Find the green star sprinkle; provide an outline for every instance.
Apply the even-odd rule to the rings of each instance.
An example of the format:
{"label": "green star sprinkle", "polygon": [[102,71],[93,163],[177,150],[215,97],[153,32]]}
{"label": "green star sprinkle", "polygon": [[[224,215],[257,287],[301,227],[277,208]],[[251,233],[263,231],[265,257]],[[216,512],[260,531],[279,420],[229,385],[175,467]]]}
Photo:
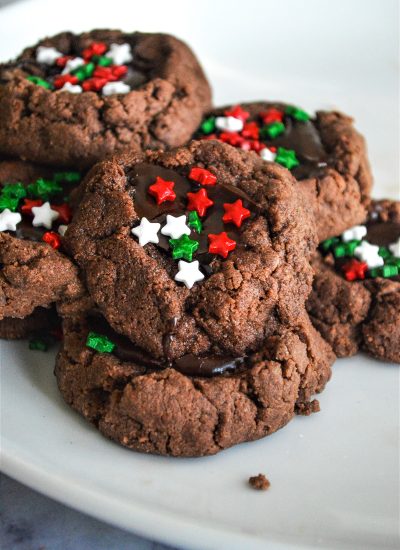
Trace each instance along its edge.
{"label": "green star sprinkle", "polygon": [[200,128],[203,133],[207,135],[207,134],[211,134],[215,129],[215,117],[210,117],[206,119],[205,119],[201,125]]}
{"label": "green star sprinkle", "polygon": [[91,331],[87,336],[86,345],[87,347],[91,348],[100,353],[110,353],[115,349],[115,344],[107,337]]}
{"label": "green star sprinkle", "polygon": [[323,252],[328,252],[332,247],[340,242],[340,239],[337,237],[333,237],[325,240],[320,243],[320,247]]}
{"label": "green star sprinkle", "polygon": [[334,246],[333,251],[334,255],[336,258],[345,257],[351,257],[355,254],[354,253],[355,248],[362,242],[359,240],[353,240]]}
{"label": "green star sprinkle", "polygon": [[391,265],[396,266],[399,270],[400,272],[400,258],[395,257],[391,257],[386,259],[385,260],[385,265]]}
{"label": "green star sprinkle", "polygon": [[79,67],[71,72],[71,74],[77,77],[79,81],[81,81],[91,77],[95,69],[95,64],[91,62],[88,63]]}
{"label": "green star sprinkle", "polygon": [[62,191],[62,187],[56,181],[46,180],[40,177],[36,182],[32,183],[27,186],[27,191],[30,196],[36,198],[40,198],[46,201],[52,196]]}
{"label": "green star sprinkle", "polygon": [[65,172],[58,172],[53,174],[53,180],[57,183],[65,182],[70,183],[77,183],[79,182],[81,178],[81,174],[79,172],[75,171],[67,171]]}
{"label": "green star sprinkle", "polygon": [[399,273],[399,269],[397,266],[393,265],[385,265],[380,267],[379,267],[369,270],[369,275],[374,278],[377,277],[382,277],[387,278],[395,276]]}
{"label": "green star sprinkle", "polygon": [[37,76],[31,75],[27,77],[27,80],[37,85],[45,88],[50,90],[52,89],[52,85],[45,80]]}
{"label": "green star sprinkle", "polygon": [[260,129],[260,136],[262,139],[269,138],[273,139],[284,133],[285,129],[285,127],[283,123],[278,121],[267,125]]}
{"label": "green star sprinkle", "polygon": [[29,342],[29,349],[33,350],[42,351],[47,351],[48,349],[48,344],[44,339],[40,338],[35,338],[37,339],[31,339]]}
{"label": "green star sprinkle", "polygon": [[17,210],[19,203],[20,198],[16,198],[7,196],[0,196],[0,211],[2,211],[8,208],[10,211],[14,212]]}
{"label": "green star sprinkle", "polygon": [[202,223],[198,214],[197,211],[190,211],[189,215],[188,216],[188,226],[192,229],[198,233],[201,233],[202,229]]}
{"label": "green star sprinkle", "polygon": [[290,170],[295,167],[299,165],[299,162],[297,158],[294,150],[286,149],[282,147],[278,147],[277,153],[275,161]]}
{"label": "green star sprinkle", "polygon": [[392,253],[390,251],[387,247],[380,247],[378,253],[381,257],[385,260],[391,257],[392,257]]}
{"label": "green star sprinkle", "polygon": [[26,190],[23,184],[18,182],[19,183],[12,183],[4,185],[1,190],[1,193],[3,196],[16,198],[21,199],[26,197]]}
{"label": "green star sprinkle", "polygon": [[184,259],[191,262],[193,257],[193,253],[197,250],[199,246],[199,242],[191,239],[186,235],[182,235],[179,239],[170,239],[169,242],[172,248],[172,255],[173,259]]}
{"label": "green star sprinkle", "polygon": [[93,62],[95,62],[98,66],[105,67],[110,66],[113,62],[113,61],[110,57],[96,55],[91,58]]}
{"label": "green star sprinkle", "polygon": [[288,106],[285,110],[285,114],[286,114],[299,121],[303,121],[304,122],[309,120],[310,119],[310,115],[303,110],[294,106]]}

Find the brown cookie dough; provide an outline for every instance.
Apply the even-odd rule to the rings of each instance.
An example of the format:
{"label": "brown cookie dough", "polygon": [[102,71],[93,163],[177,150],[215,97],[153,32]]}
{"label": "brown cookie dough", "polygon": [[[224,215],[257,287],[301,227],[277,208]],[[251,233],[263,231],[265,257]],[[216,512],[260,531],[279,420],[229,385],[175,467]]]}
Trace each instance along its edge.
{"label": "brown cookie dough", "polygon": [[256,476],[251,476],[248,481],[249,484],[253,489],[265,491],[266,490],[270,487],[270,483],[269,481],[264,474],[261,473]]}
{"label": "brown cookie dough", "polygon": [[[0,153],[59,167],[86,168],[110,154],[129,146],[141,149],[180,145],[187,141],[200,122],[204,112],[210,108],[211,94],[207,80],[195,56],[184,43],[166,34],[125,33],[115,30],[95,30],[81,35],[65,32],[43,40],[36,45],[28,48],[14,61],[0,66]],[[117,78],[115,93],[104,95],[108,82],[100,76],[114,71],[114,66],[126,68],[126,74],[106,78]],[[85,66],[83,73],[78,60],[78,75],[60,73],[71,70],[64,63],[75,62],[77,57],[97,67]],[[83,92],[61,91],[60,84],[68,78],[69,86],[79,86]],[[126,51],[111,53],[123,44]],[[113,66],[104,66],[110,59],[112,54]]]}
{"label": "brown cookie dough", "polygon": [[[379,272],[366,270],[364,280],[346,280],[344,275],[349,258],[337,258],[330,252],[326,255],[319,253],[312,262],[315,272],[313,288],[307,304],[308,311],[315,326],[332,346],[338,357],[353,356],[359,349],[363,349],[376,358],[400,363],[400,277],[394,268],[392,276],[379,276]],[[400,236],[400,202],[386,201],[373,201],[370,209],[365,240],[371,244],[380,246],[383,251],[387,250],[388,245],[395,242]],[[385,265],[400,265],[400,259],[392,256],[385,260]]]}
{"label": "brown cookie dough", "polygon": [[[85,181],[85,193],[65,237],[70,251],[82,268],[90,295],[115,331],[126,336],[157,359],[173,361],[189,354],[200,356],[211,354],[236,358],[259,348],[264,339],[284,328],[294,328],[305,311],[304,303],[311,285],[310,255],[315,245],[313,221],[304,209],[296,189],[297,184],[288,171],[278,165],[264,162],[257,156],[214,141],[200,141],[167,153],[134,154],[115,158],[99,164],[92,169]],[[191,260],[184,255],[186,263],[199,262],[196,273],[204,278],[189,289],[175,278],[179,275],[178,258],[172,258],[172,245],[163,233],[167,216],[185,216],[189,224],[188,200],[191,195],[203,194],[214,203],[201,218],[203,228],[200,234],[191,227],[185,237],[197,248]],[[159,243],[141,245],[131,231],[140,226],[145,216],[152,223],[160,223]],[[176,199],[158,204],[148,191],[158,177],[175,184]],[[224,233],[236,246],[225,257],[209,251],[211,235],[219,235]],[[231,205],[239,203],[248,212],[240,227],[223,219],[225,204]],[[191,176],[192,169],[209,171],[214,184],[202,185]]]}
{"label": "brown cookie dough", "polygon": [[14,340],[27,338],[35,335],[44,333],[46,334],[56,326],[57,320],[57,316],[55,310],[52,308],[48,309],[46,308],[38,307],[29,315],[21,319],[19,318],[6,317],[0,321],[0,338]]}
{"label": "brown cookie dough", "polygon": [[298,189],[304,197],[307,207],[313,210],[319,241],[339,234],[347,228],[365,219],[372,183],[372,177],[367,156],[365,141],[355,129],[351,118],[337,112],[317,112],[314,118],[310,118],[305,112],[297,108],[278,102],[256,102],[221,108],[212,111],[207,114],[200,128],[195,134],[195,138],[218,139],[242,149],[255,151],[266,160],[273,160],[289,168],[298,181]]}
{"label": "brown cookie dough", "polygon": [[[202,456],[216,453],[233,445],[267,436],[285,425],[294,415],[298,407],[306,406],[313,393],[322,391],[330,376],[330,367],[334,357],[330,348],[306,318],[299,322],[297,332],[287,329],[269,336],[257,352],[249,354],[241,364],[226,370],[210,369],[206,372],[194,361],[190,375],[185,367],[178,363],[173,367],[158,365],[150,360],[127,339],[116,334],[100,314],[92,310],[64,319],[63,326],[64,338],[62,348],[57,358],[55,371],[59,388],[65,401],[92,423],[106,436],[127,447],[142,452],[176,456]],[[93,335],[94,328],[101,331],[115,347],[109,353],[96,351],[87,345],[89,335]]]}
{"label": "brown cookie dough", "polygon": [[[82,286],[79,280],[77,267],[62,253],[43,240],[47,233],[53,239],[61,239],[56,232],[62,216],[56,221],[51,229],[43,227],[33,227],[33,214],[24,212],[24,207],[32,201],[39,201],[37,191],[43,192],[43,186],[55,175],[50,170],[20,161],[3,160],[0,163],[0,199],[1,203],[0,218],[3,224],[6,212],[20,215],[21,222],[16,223],[15,231],[3,229],[0,233],[0,308],[1,334],[5,337],[17,337],[28,333],[33,323],[46,324],[46,312],[37,308],[46,307],[59,300],[73,300],[83,292]],[[62,204],[66,207],[65,198],[71,185],[63,180],[68,176],[61,174],[59,187],[61,191],[46,197],[56,209]],[[69,212],[68,207],[63,213]]]}

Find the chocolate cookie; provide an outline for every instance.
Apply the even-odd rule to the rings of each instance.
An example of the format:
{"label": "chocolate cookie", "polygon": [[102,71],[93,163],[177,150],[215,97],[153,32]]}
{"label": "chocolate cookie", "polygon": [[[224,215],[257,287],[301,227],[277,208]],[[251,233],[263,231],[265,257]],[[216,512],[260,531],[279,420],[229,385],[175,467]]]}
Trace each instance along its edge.
{"label": "chocolate cookie", "polygon": [[366,225],[354,227],[344,232],[340,238],[329,239],[321,243],[320,250],[313,263],[315,274],[312,291],[307,306],[314,325],[331,345],[338,356],[343,357],[355,354],[359,349],[363,349],[373,356],[385,360],[400,362],[400,202],[383,200],[372,203]]}
{"label": "chocolate cookie", "polygon": [[299,108],[287,104],[272,102],[258,102],[221,108],[209,113],[196,133],[195,138],[216,139],[242,149],[257,152],[264,160],[276,162],[288,168],[299,182],[298,189],[304,197],[307,205],[314,213],[319,241],[340,233],[352,225],[364,221],[372,183],[372,177],[367,157],[365,142],[362,136],[354,129],[351,118],[337,112],[317,112],[314,118]]}
{"label": "chocolate cookie", "polygon": [[31,314],[23,318],[17,318],[7,317],[1,320],[0,321],[0,338],[13,340],[18,339],[22,339],[30,337],[49,333],[57,324],[57,315],[54,308],[49,309],[40,307],[37,307]]}
{"label": "chocolate cookie", "polygon": [[169,35],[136,33],[129,34],[114,30],[96,30],[82,35],[65,32],[43,40],[33,47],[27,48],[16,60],[0,66],[0,153],[50,165],[84,168],[125,147],[154,148],[180,145],[187,141],[200,122],[204,112],[210,108],[211,94],[207,80],[195,56],[184,43]]}
{"label": "chocolate cookie", "polygon": [[66,402],[91,422],[106,436],[127,447],[142,452],[176,456],[200,456],[214,454],[233,445],[267,436],[285,425],[297,411],[306,408],[312,394],[322,390],[330,375],[330,366],[334,358],[332,351],[306,318],[299,320],[297,332],[286,329],[279,333],[271,333],[258,351],[235,361],[220,358],[219,362],[206,357],[177,362],[172,366],[158,362],[132,343],[129,339],[116,334],[99,312],[83,310],[80,317],[65,318],[63,323],[64,335],[63,346],[57,358],[55,371],[59,388]]}
{"label": "chocolate cookie", "polygon": [[0,303],[1,336],[14,338],[27,335],[36,322],[44,327],[46,314],[39,308],[48,307],[59,299],[68,300],[81,294],[82,288],[78,278],[77,268],[62,252],[62,235],[71,217],[71,210],[67,201],[70,189],[79,181],[80,175],[74,172],[52,172],[45,168],[20,161],[3,160],[0,163]]}
{"label": "chocolate cookie", "polygon": [[197,141],[187,147],[164,153],[133,154],[98,163],[86,178],[84,195],[65,237],[67,246],[82,268],[90,295],[115,331],[126,336],[156,359],[175,361],[189,354],[197,356],[213,355],[236,358],[258,349],[264,340],[284,327],[294,329],[305,311],[304,303],[311,287],[310,255],[315,246],[313,220],[304,210],[296,188],[297,184],[289,172],[277,164],[263,162],[260,157],[214,141]]}

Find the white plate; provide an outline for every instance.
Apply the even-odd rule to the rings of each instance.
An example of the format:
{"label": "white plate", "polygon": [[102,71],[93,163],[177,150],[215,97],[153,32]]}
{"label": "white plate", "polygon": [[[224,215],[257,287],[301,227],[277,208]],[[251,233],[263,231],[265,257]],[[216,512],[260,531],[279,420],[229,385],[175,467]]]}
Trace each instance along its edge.
{"label": "white plate", "polygon": [[[57,392],[53,373],[54,353],[29,352],[26,343],[0,343],[1,374],[1,424],[2,468],[6,473],[48,495],[92,515],[151,538],[192,549],[370,549],[396,548],[398,541],[399,370],[395,365],[379,363],[362,355],[336,363],[332,380],[320,398],[322,412],[307,418],[296,418],[283,430],[262,441],[239,446],[214,457],[199,459],[172,459],[134,454],[102,438],[93,428],[65,406]],[[139,2],[85,3],[72,0],[66,5],[43,1],[19,3],[0,12],[1,58],[6,59],[43,35],[67,28],[76,30],[105,26],[170,31],[183,37],[196,48],[215,87],[216,102],[272,97],[294,101],[309,110],[334,104],[356,116],[358,126],[367,137],[377,183],[375,196],[398,196],[398,113],[396,91],[396,2],[386,1],[384,11],[381,1],[296,2],[292,1],[200,2]],[[264,471],[272,483],[267,493],[258,493],[247,487],[247,477]]]}

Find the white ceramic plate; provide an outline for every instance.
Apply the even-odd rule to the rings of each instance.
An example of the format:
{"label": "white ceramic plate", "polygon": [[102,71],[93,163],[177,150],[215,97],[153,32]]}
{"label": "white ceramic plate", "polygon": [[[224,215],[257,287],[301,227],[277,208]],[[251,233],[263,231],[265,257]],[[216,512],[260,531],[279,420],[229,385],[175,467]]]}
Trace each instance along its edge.
{"label": "white ceramic plate", "polygon": [[[1,427],[2,469],[11,476],[52,497],[92,515],[145,536],[191,549],[364,549],[396,548],[398,541],[399,370],[395,365],[380,363],[362,355],[335,363],[333,379],[320,397],[322,412],[307,418],[296,418],[283,430],[262,441],[239,446],[214,457],[199,459],[172,459],[134,454],[102,438],[93,428],[65,406],[57,392],[53,371],[54,353],[29,352],[26,342],[1,342]],[[380,1],[295,2],[247,1],[185,3],[176,1],[143,3],[114,1],[106,4],[71,0],[68,5],[41,1],[19,3],[0,11],[0,58],[7,59],[42,35],[69,28],[76,30],[105,26],[170,31],[183,37],[196,48],[214,84],[216,103],[267,97],[290,100],[310,109],[335,105],[353,114],[368,140],[376,179],[375,196],[398,196],[398,112],[396,90],[396,2],[386,1],[384,11]],[[272,483],[267,493],[257,493],[246,486],[248,477],[263,471]]]}

